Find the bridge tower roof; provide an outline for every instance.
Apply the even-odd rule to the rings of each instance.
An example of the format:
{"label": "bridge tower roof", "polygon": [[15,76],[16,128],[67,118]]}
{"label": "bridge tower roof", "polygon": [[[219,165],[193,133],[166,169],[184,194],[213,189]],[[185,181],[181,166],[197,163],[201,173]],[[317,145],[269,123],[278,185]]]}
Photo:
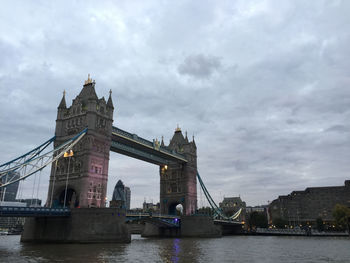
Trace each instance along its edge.
{"label": "bridge tower roof", "polygon": [[88,76],[88,79],[86,80],[84,85],[83,88],[78,96],[83,100],[90,99],[98,100],[98,97],[95,90],[95,80],[92,80],[90,77],[90,73]]}
{"label": "bridge tower roof", "polygon": [[63,96],[60,103],[58,107],[60,109],[65,109],[66,108],[65,93],[66,93],[64,90],[63,95]]}
{"label": "bridge tower roof", "polygon": [[178,125],[177,128],[176,127],[175,132],[170,142],[169,146],[171,147],[173,145],[182,145],[186,143],[186,141],[182,133],[181,128],[180,129]]}

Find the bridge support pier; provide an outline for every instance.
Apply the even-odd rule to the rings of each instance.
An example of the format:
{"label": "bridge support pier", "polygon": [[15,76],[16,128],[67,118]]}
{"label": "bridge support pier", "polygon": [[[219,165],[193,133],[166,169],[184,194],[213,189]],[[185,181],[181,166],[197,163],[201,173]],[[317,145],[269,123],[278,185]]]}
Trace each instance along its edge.
{"label": "bridge support pier", "polygon": [[125,223],[125,210],[121,209],[103,208],[79,208],[71,210],[71,215],[67,217],[45,217],[27,218],[24,227],[24,231],[21,237],[21,242],[41,242],[64,243],[95,243],[106,242],[129,243],[131,240],[131,236]]}
{"label": "bridge support pier", "polygon": [[181,219],[181,236],[184,237],[221,237],[222,233],[221,226],[219,226],[215,225],[213,220],[211,217],[202,215],[193,215],[191,216],[182,216]]}
{"label": "bridge support pier", "polygon": [[222,226],[221,224],[222,234],[223,236],[236,235],[243,234],[244,232],[244,230],[241,225],[227,225],[223,224]]}
{"label": "bridge support pier", "polygon": [[166,228],[160,227],[151,223],[147,222],[146,221],[143,230],[141,234],[142,237],[179,237],[181,236],[181,232],[179,228]]}

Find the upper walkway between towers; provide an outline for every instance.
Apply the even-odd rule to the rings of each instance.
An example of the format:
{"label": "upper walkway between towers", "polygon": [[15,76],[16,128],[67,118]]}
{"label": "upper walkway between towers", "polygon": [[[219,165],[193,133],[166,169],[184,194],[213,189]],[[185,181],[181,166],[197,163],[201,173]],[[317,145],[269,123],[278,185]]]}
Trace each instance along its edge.
{"label": "upper walkway between towers", "polygon": [[184,155],[168,149],[167,147],[163,146],[156,140],[152,142],[143,138],[142,138],[135,134],[130,133],[119,128],[112,126],[112,136],[111,151],[123,154],[141,160],[159,165],[166,165],[171,162],[184,163],[188,163]]}

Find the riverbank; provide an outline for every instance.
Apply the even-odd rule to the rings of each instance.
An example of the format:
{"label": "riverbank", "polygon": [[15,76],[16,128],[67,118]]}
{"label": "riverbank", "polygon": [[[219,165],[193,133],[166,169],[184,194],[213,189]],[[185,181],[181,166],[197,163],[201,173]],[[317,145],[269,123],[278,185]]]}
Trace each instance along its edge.
{"label": "riverbank", "polygon": [[322,232],[311,229],[272,229],[258,228],[254,231],[246,233],[248,235],[255,235],[268,236],[307,236],[326,237],[350,237],[348,232],[330,232],[322,231]]}

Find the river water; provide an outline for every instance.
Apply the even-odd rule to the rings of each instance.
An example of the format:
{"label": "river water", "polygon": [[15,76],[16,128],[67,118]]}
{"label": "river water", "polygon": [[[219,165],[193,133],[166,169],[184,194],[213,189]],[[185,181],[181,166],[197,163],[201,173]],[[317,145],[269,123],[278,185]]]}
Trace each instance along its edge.
{"label": "river water", "polygon": [[231,236],[219,238],[202,239],[198,238],[179,238],[147,239],[133,234],[131,243],[127,244],[32,244],[19,243],[20,236],[0,236],[0,262],[281,262],[285,263],[292,262],[350,262],[350,238],[312,237],[285,237],[263,236]]}

